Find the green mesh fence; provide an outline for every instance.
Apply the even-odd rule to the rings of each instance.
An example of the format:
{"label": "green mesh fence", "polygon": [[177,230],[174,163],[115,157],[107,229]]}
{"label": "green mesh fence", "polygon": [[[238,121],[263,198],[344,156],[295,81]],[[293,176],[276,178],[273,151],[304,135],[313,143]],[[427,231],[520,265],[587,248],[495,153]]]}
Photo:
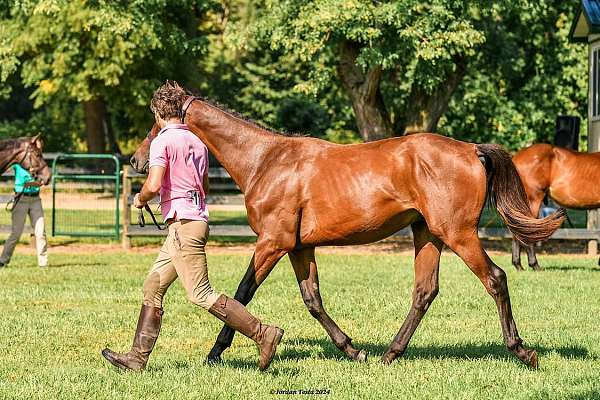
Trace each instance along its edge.
{"label": "green mesh fence", "polygon": [[118,159],[115,155],[95,154],[59,154],[53,162],[52,193],[52,235],[79,236],[101,236],[119,238],[120,234],[119,204],[120,198],[120,164]]}

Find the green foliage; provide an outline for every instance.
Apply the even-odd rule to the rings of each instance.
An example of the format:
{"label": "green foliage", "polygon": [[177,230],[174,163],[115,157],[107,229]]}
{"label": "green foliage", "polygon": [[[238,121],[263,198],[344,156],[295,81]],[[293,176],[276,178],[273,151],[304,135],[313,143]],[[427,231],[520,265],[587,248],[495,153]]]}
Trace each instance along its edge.
{"label": "green foliage", "polygon": [[293,86],[301,93],[324,95],[339,84],[336,70],[339,59],[337,54],[340,43],[347,40],[360,44],[361,48],[357,62],[364,70],[380,64],[385,71],[381,84],[387,109],[395,123],[405,117],[407,102],[413,101],[410,96],[415,89],[432,94],[456,68],[457,58],[468,65],[466,76],[453,97],[446,116],[440,123],[440,132],[463,140],[500,142],[514,150],[537,140],[549,140],[557,114],[586,115],[586,47],[568,43],[567,36],[574,10],[571,4],[555,0],[512,2],[464,2],[441,0],[424,3],[410,0],[373,2],[353,0],[283,1],[265,0],[257,7],[255,19],[236,29],[234,36],[242,47],[254,40],[286,55],[292,55],[308,69],[309,73]]}
{"label": "green foliage", "polygon": [[[33,89],[32,97],[37,108],[55,101],[83,101],[99,98],[107,99],[112,114],[126,119],[125,127],[134,131],[147,129],[152,120],[146,108],[153,90],[167,78],[184,77],[183,81],[193,79],[193,61],[201,55],[206,42],[199,32],[200,18],[215,4],[210,0],[185,1],[181,0],[109,1],[63,0],[39,0],[35,1],[9,1],[4,16],[0,21],[0,81],[5,82],[12,74],[20,73],[22,82]],[[6,93],[9,89],[4,85],[2,92]]]}
{"label": "green foliage", "polygon": [[32,114],[4,117],[0,130],[3,135],[17,134],[26,126],[44,130],[50,148],[80,148],[83,125],[79,102],[96,97],[104,97],[121,145],[131,152],[152,121],[147,105],[153,90],[166,79],[175,79],[275,129],[307,133],[340,142],[359,141],[354,112],[338,73],[341,43],[350,41],[360,46],[357,62],[364,72],[379,65],[384,69],[380,87],[391,122],[399,133],[415,93],[434,94],[462,64],[467,70],[439,124],[439,132],[466,141],[503,143],[513,150],[535,141],[550,141],[558,113],[580,115],[585,128],[587,77],[587,46],[568,43],[567,34],[574,15],[574,5],[556,0],[506,2],[441,0],[426,1],[402,0],[371,2],[356,0],[193,0],[103,1],[31,0],[27,1],[5,0],[0,1],[0,96],[6,97],[12,89],[25,85],[37,108]]}
{"label": "green foliage", "polygon": [[[241,27],[255,20],[255,7],[243,0],[223,3],[219,12],[212,15],[207,24],[211,27],[211,33],[206,37],[209,42],[208,51],[199,61],[200,72],[198,84],[201,94],[218,101],[272,128],[289,132],[297,132],[344,142],[357,140],[351,107],[345,100],[345,95],[339,86],[330,85],[328,92],[317,96],[301,93],[294,87],[309,77],[310,69],[293,55],[266,49],[258,42],[248,37],[242,48],[235,33]],[[222,22],[228,17],[227,23]]]}
{"label": "green foliage", "polygon": [[447,114],[440,124],[440,131],[447,135],[474,142],[497,142],[515,151],[534,142],[552,142],[556,116],[565,114],[580,116],[582,131],[581,150],[585,150],[587,107],[587,46],[568,43],[568,32],[574,16],[572,4],[556,1],[519,3],[503,13],[497,13],[492,22],[481,22],[482,29],[486,31],[487,41],[470,65],[469,72],[454,97]]}
{"label": "green foliage", "polygon": [[393,119],[398,120],[402,117],[407,99],[413,86],[429,93],[438,87],[456,67],[455,62],[456,57],[469,57],[475,54],[476,49],[485,39],[482,33],[475,29],[471,20],[472,8],[469,2],[435,1],[426,3],[410,0],[399,1],[365,2],[354,0],[330,0],[308,1],[264,1],[264,5],[257,10],[258,18],[244,29],[238,29],[237,39],[243,46],[249,37],[287,54],[292,54],[309,69],[309,75],[296,84],[295,89],[303,93],[318,94],[327,93],[332,86],[338,85],[337,71],[339,46],[344,41],[351,41],[362,46],[356,62],[365,70],[380,64],[385,72],[383,87],[387,106]]}

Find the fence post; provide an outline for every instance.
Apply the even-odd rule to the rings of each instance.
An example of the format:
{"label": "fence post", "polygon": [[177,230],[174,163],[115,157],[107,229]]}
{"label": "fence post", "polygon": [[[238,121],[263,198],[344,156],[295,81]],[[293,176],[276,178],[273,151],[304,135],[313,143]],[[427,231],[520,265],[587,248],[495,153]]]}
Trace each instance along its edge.
{"label": "fence post", "polygon": [[131,207],[128,202],[131,191],[131,179],[129,178],[129,174],[130,166],[125,165],[123,169],[122,201],[122,213],[123,217],[122,224],[122,247],[125,249],[131,249],[131,239],[128,234],[131,218]]}
{"label": "fence post", "polygon": [[[599,217],[598,210],[588,210],[587,227],[588,230],[597,230],[599,225]],[[589,240],[588,243],[588,255],[597,255],[598,249],[598,240]]]}

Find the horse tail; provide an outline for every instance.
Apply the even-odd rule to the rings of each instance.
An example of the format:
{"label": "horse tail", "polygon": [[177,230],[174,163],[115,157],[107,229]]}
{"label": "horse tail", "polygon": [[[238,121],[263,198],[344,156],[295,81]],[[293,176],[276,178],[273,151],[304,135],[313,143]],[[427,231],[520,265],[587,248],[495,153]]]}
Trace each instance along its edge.
{"label": "horse tail", "polygon": [[493,144],[480,144],[476,146],[478,156],[484,164],[487,177],[487,198],[491,205],[495,206],[508,228],[517,240],[525,245],[529,245],[546,240],[560,227],[565,218],[565,210],[561,208],[545,218],[538,219],[533,216],[531,211],[523,184],[509,154],[501,146]]}

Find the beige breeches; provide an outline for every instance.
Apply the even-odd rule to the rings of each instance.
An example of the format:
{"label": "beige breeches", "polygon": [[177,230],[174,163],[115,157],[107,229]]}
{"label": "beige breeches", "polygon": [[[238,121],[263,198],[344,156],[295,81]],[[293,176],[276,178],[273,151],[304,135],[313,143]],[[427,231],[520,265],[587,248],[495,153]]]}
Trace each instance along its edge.
{"label": "beige breeches", "polygon": [[183,220],[174,222],[168,227],[168,235],[144,283],[143,290],[143,301],[146,306],[162,307],[163,297],[169,286],[179,277],[190,301],[206,309],[210,308],[220,295],[213,291],[209,283],[205,247],[209,231],[207,222],[201,221]]}

